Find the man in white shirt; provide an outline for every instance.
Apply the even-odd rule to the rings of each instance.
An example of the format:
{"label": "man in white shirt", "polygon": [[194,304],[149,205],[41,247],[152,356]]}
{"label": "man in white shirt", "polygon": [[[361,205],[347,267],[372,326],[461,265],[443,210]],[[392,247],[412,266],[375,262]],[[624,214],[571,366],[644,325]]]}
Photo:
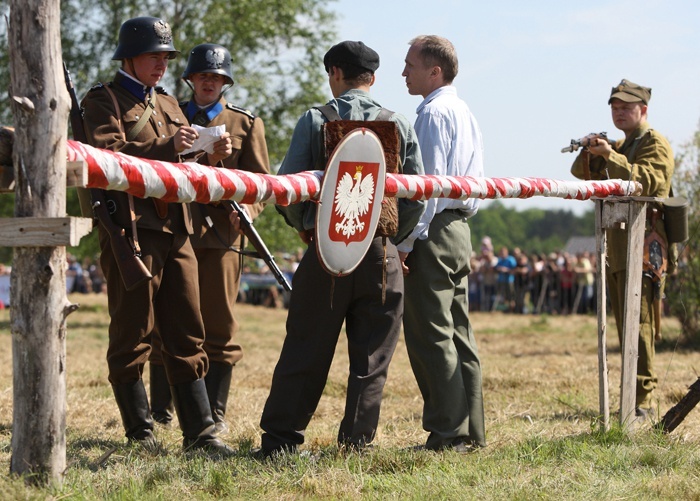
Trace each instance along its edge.
{"label": "man in white shirt", "polygon": [[[424,448],[433,450],[452,449],[461,452],[466,452],[486,445],[485,436],[481,369],[475,340],[468,316],[468,275],[470,271],[471,237],[467,220],[477,212],[479,200],[429,199],[425,212],[411,235],[398,246],[405,276],[405,312],[403,321],[407,348],[413,371],[424,400],[423,427],[429,434]],[[483,148],[480,128],[465,102],[460,99],[452,82],[459,70],[455,47],[446,39],[436,36],[419,36],[411,41],[403,72],[410,95],[421,95],[424,99],[418,108],[415,127],[423,158],[426,174],[483,177]]]}

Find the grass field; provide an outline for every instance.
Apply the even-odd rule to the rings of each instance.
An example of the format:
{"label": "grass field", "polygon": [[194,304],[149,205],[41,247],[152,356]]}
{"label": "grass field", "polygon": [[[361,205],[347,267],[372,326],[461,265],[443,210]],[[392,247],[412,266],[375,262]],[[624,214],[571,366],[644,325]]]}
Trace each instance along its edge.
{"label": "grass field", "polygon": [[[361,454],[339,452],[334,442],[343,408],[347,369],[346,345],[342,336],[324,395],[308,430],[304,453],[261,464],[245,453],[260,444],[259,419],[284,335],[285,310],[238,304],[244,359],[236,366],[228,414],[231,431],[224,439],[242,452],[238,457],[217,463],[200,457],[186,458],[180,451],[180,430],[157,428],[157,437],[167,452],[154,455],[135,447],[126,446],[118,411],[107,380],[106,354],[108,317],[104,295],[70,296],[81,308],[68,318],[67,355],[67,452],[69,464],[62,487],[32,488],[9,476],[12,411],[12,352],[8,310],[0,310],[0,470],[0,499],[514,499],[700,499],[700,408],[694,409],[674,433],[663,435],[647,426],[627,435],[616,426],[608,433],[599,432],[596,318],[587,316],[547,317],[478,313],[472,317],[482,359],[488,448],[468,455],[410,450],[427,437],[420,424],[422,401],[411,372],[403,342],[399,342],[389,374],[375,448]],[[678,326],[671,318],[663,321],[665,336],[657,352],[659,410],[662,415],[681,398],[698,376],[698,353],[677,348]],[[614,413],[619,403],[620,355],[616,335],[609,342],[611,409]],[[118,449],[100,465],[97,460],[114,445]]]}

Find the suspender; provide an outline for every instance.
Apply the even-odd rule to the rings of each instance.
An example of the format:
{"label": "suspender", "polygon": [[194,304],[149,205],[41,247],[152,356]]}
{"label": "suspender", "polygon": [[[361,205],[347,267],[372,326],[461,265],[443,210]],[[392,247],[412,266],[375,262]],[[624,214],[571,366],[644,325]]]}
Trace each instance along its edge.
{"label": "suspender", "polygon": [[[315,107],[315,109],[319,110],[329,122],[338,121],[342,119],[335,108],[331,105],[325,105],[323,106]],[[386,121],[390,119],[395,113],[385,108],[381,108],[380,112],[374,120],[377,121]]]}

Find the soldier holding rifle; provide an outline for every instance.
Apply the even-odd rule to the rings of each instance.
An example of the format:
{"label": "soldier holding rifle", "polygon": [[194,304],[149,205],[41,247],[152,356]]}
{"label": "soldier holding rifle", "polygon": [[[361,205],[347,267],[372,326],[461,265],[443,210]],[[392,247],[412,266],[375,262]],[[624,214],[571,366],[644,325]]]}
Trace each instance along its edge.
{"label": "soldier holding rifle", "polygon": [[[613,88],[608,103],[611,107],[613,124],[624,133],[626,138],[612,143],[605,137],[595,134],[587,136],[580,141],[584,148],[575,161],[571,169],[573,175],[582,179],[613,179],[634,180],[642,184],[642,196],[665,198],[669,196],[674,165],[674,158],[669,142],[647,122],[648,105],[652,90],[624,79]],[[653,410],[653,392],[657,385],[657,376],[653,367],[655,351],[652,321],[659,312],[654,312],[655,295],[659,301],[663,282],[661,266],[665,266],[665,259],[656,266],[650,264],[657,261],[654,256],[666,258],[668,245],[664,225],[662,204],[653,204],[648,207],[645,235],[645,272],[642,283],[640,326],[637,372],[636,415],[639,420],[651,418]],[[622,343],[622,330],[627,251],[627,232],[623,229],[607,229],[608,247],[607,274],[611,301],[619,338]]]}
{"label": "soldier holding rifle", "polygon": [[[141,374],[151,349],[149,335],[157,324],[163,340],[163,360],[183,436],[183,448],[201,450],[216,456],[230,455],[234,452],[217,437],[204,381],[209,363],[203,347],[204,329],[200,307],[196,257],[189,239],[192,229],[190,210],[186,204],[167,203],[154,199],[138,199],[121,192],[106,191],[105,199],[112,218],[129,235],[153,279],[128,291],[118,273],[116,258],[110,246],[108,234],[100,227],[101,263],[106,277],[110,317],[108,354],[109,377],[129,440],[150,447],[154,445],[153,423]],[[90,145],[149,159],[178,161],[179,153],[190,147],[198,134],[189,126],[176,101],[157,85],[167,69],[168,61],[177,55],[169,25],[160,18],[138,17],[126,21],[121,26],[118,46],[112,58],[122,63],[112,82],[95,86],[83,100],[85,130]],[[208,162],[213,164],[231,154],[231,139],[225,134],[217,142]]]}
{"label": "soldier holding rifle", "polygon": [[[207,204],[191,204],[194,232],[191,238],[199,266],[200,305],[206,333],[204,347],[209,359],[209,369],[205,377],[206,386],[213,418],[220,433],[227,429],[224,419],[231,382],[233,366],[242,358],[242,348],[234,339],[238,324],[234,316],[234,308],[240,284],[241,254],[244,243],[239,230],[241,226],[237,211],[231,211],[231,202]],[[269,173],[269,161],[263,121],[249,111],[226,102],[223,93],[234,83],[231,71],[231,54],[221,45],[206,43],[198,45],[191,50],[186,69],[181,77],[193,90],[191,100],[179,104],[190,123],[204,127],[224,125],[232,140],[232,154],[220,161],[219,166],[265,174]],[[165,375],[159,343],[156,334],[150,360],[152,417],[157,421],[167,423],[172,417],[170,391]],[[263,210],[262,204],[247,205],[247,214],[253,218]]]}

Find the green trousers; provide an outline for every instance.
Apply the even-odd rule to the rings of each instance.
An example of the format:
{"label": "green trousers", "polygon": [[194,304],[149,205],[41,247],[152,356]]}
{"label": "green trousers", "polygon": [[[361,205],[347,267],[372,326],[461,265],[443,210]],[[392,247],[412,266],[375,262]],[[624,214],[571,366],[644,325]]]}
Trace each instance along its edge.
{"label": "green trousers", "polygon": [[467,277],[470,271],[471,237],[467,218],[458,211],[444,211],[433,217],[427,240],[417,240],[406,262],[411,272],[405,277],[404,333],[410,362],[424,401],[423,416],[423,428],[430,433],[426,443],[426,448],[437,449],[464,440],[480,446],[486,446],[484,419],[481,367],[475,339],[468,316],[468,286]]}
{"label": "green trousers", "polygon": [[[653,325],[653,300],[654,294],[653,290],[654,284],[650,278],[644,277],[642,281],[642,286],[638,351],[636,398],[636,407],[647,408],[652,407],[652,398],[653,392],[657,385],[658,380],[653,368],[655,352]],[[615,317],[619,341],[622,346],[624,296],[625,292],[626,269],[615,273],[607,273],[609,294],[613,311]]]}

